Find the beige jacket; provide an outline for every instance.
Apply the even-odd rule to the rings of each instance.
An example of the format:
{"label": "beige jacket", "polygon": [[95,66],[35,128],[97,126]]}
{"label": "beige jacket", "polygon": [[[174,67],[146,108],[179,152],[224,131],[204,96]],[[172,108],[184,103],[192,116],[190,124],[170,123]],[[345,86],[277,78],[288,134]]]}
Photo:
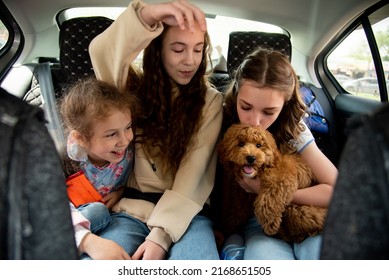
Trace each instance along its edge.
{"label": "beige jacket", "polygon": [[[155,192],[164,193],[156,205],[150,202],[142,200],[124,198],[114,207],[114,211],[127,213],[146,223],[151,231],[146,239],[150,240],[158,244],[167,251],[173,242],[177,242],[185,232],[194,216],[199,212],[207,201],[214,185],[217,158],[216,151],[216,145],[220,132],[222,120],[222,95],[213,88],[209,88],[206,97],[206,101],[203,111],[203,122],[196,137],[196,145],[191,151],[185,163],[181,165],[174,177],[170,172],[163,173],[160,167],[160,158],[149,158],[141,145],[136,144],[134,173],[136,177],[129,180],[128,187],[133,187],[144,192]],[[161,34],[164,26],[160,23],[153,28],[143,24],[137,16],[139,10],[144,4],[138,1],[133,1],[125,11],[108,29],[93,40],[89,48],[91,59],[96,75],[100,79],[107,81],[121,88],[126,86],[127,75],[129,67],[138,54],[156,37]],[[152,165],[157,168],[154,172]]]}

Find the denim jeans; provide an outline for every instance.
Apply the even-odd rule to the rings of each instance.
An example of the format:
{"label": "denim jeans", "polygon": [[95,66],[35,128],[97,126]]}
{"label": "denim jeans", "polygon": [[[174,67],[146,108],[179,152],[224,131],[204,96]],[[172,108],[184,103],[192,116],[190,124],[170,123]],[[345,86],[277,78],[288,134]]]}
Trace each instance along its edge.
{"label": "denim jeans", "polygon": [[261,225],[257,222],[256,218],[251,218],[245,228],[244,232],[246,243],[246,247],[244,255],[244,259],[249,260],[291,260],[295,259],[304,260],[319,260],[320,254],[322,236],[318,235],[313,237],[309,237],[300,243],[290,243],[283,241],[283,240],[268,236],[263,231]]}
{"label": "denim jeans", "polygon": [[[210,259],[214,260],[219,258],[214,235],[212,228],[212,222],[207,218],[203,216],[197,215],[193,219],[185,233],[177,243],[173,244],[166,257],[170,260],[205,260]],[[131,257],[137,249],[145,240],[150,231],[146,224],[125,213],[112,213],[110,225],[96,234],[102,237],[114,241],[123,247]],[[83,254],[80,259],[89,259],[87,255]]]}
{"label": "denim jeans", "polygon": [[112,219],[111,218],[111,214],[107,207],[102,203],[100,202],[92,202],[94,203],[90,203],[82,205],[77,208],[90,222],[91,224],[90,229],[92,233],[96,233],[106,228],[110,223]]}

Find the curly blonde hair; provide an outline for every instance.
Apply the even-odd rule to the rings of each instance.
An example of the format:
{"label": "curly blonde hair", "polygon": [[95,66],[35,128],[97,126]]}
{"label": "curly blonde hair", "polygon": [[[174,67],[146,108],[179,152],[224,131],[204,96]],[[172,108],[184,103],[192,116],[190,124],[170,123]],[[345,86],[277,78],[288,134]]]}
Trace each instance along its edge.
{"label": "curly blonde hair", "polygon": [[88,140],[92,137],[92,127],[95,120],[101,120],[107,118],[114,111],[131,112],[132,120],[134,122],[139,112],[139,102],[137,98],[134,94],[120,92],[116,87],[106,82],[92,78],[87,78],[77,82],[69,87],[63,96],[59,101],[59,111],[66,131],[76,130]]}

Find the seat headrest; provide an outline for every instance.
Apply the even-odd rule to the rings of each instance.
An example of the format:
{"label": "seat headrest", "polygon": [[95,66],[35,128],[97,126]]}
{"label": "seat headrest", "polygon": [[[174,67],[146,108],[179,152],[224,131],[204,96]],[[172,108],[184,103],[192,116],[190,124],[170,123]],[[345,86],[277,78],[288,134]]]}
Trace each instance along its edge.
{"label": "seat headrest", "polygon": [[60,27],[59,43],[60,51],[60,66],[68,82],[73,82],[79,79],[93,75],[94,73],[88,50],[89,45],[92,39],[109,27],[113,20],[105,17],[95,16],[97,17],[83,17],[75,18],[64,21]]}
{"label": "seat headrest", "polygon": [[235,71],[238,67],[243,61],[246,56],[252,52],[258,47],[268,48],[276,50],[286,54],[291,61],[291,53],[292,51],[290,38],[286,34],[274,33],[261,32],[253,31],[238,31],[234,32],[231,32],[229,38],[229,43],[227,61],[227,69],[231,78]]}

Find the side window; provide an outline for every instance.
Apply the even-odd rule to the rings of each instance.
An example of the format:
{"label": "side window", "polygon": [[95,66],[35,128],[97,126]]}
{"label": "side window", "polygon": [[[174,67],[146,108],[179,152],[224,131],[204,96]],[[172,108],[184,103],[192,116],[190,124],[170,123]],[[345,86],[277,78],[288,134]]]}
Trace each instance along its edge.
{"label": "side window", "polygon": [[0,53],[5,46],[9,38],[9,33],[6,27],[0,19]]}
{"label": "side window", "polygon": [[24,37],[18,24],[2,1],[0,1],[0,75],[1,87],[6,88],[4,84],[4,79],[20,54],[25,41],[24,42]]}
{"label": "side window", "polygon": [[386,80],[385,84],[388,92],[389,94],[389,17],[373,25],[373,29],[376,40],[383,66],[385,75],[385,80]]}
{"label": "side window", "polygon": [[381,63],[385,77],[383,83],[387,91],[389,83],[389,18],[379,18],[379,11],[369,16],[369,21],[378,47],[379,57],[374,58],[368,40],[365,29],[362,25],[357,26],[334,50],[328,57],[327,61],[330,72],[345,91],[351,94],[370,99],[381,100],[379,81],[382,77],[381,72],[376,70],[376,62]]}

